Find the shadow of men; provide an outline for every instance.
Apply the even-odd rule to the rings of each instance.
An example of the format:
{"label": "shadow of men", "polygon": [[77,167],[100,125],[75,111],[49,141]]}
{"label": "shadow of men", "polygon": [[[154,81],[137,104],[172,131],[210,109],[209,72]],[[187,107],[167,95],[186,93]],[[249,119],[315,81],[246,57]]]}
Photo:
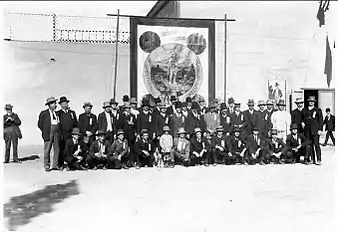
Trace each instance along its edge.
{"label": "shadow of men", "polygon": [[40,159],[41,158],[37,155],[33,155],[29,156],[20,158],[19,159],[20,162],[32,160]]}
{"label": "shadow of men", "polygon": [[78,185],[76,180],[72,180],[67,183],[63,184],[49,185],[42,189],[31,193],[19,196],[12,197],[8,203],[4,204],[4,217],[8,217],[8,227],[9,231],[15,231],[18,227],[29,223],[31,219],[38,216],[43,213],[49,213],[53,211],[53,205],[61,202],[65,199],[73,195],[79,195]]}

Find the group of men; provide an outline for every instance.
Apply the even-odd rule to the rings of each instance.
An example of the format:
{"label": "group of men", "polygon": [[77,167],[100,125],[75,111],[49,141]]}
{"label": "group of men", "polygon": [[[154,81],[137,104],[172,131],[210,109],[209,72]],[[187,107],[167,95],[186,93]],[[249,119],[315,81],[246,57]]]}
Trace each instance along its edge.
{"label": "group of men", "polygon": [[[323,128],[323,122],[322,110],[313,106],[316,100],[313,96],[307,99],[309,106],[303,109],[303,99],[296,99],[297,109],[290,114],[285,109],[285,100],[279,100],[276,105],[278,109],[274,109],[274,104],[273,100],[263,101],[258,101],[258,110],[254,109],[255,103],[251,98],[247,103],[248,109],[241,112],[241,104],[235,102],[233,98],[228,99],[228,104],[211,102],[207,108],[203,99],[197,102],[188,97],[185,102],[180,102],[175,96],[171,96],[169,106],[164,103],[159,98],[155,99],[155,105],[151,106],[147,100],[142,100],[142,105],[138,108],[136,98],[130,98],[126,94],[121,105],[113,99],[103,103],[103,112],[96,116],[91,112],[93,105],[88,102],[83,104],[84,112],[77,118],[76,114],[69,106],[69,100],[62,96],[58,102],[62,108],[56,112],[57,100],[53,97],[48,98],[46,102],[47,109],[40,113],[38,123],[44,142],[44,165],[46,171],[67,169],[71,170],[100,169],[117,169],[134,167],[138,168],[146,166],[151,167],[163,161],[165,166],[170,167],[178,164],[186,166],[218,164],[246,164],[291,163],[300,162],[300,157],[304,156],[303,163],[308,164],[312,160],[313,164],[321,164],[321,152],[319,144],[319,133]],[[51,167],[50,152],[54,146],[54,158]],[[332,114],[329,119],[325,118],[329,123],[335,118]]]}

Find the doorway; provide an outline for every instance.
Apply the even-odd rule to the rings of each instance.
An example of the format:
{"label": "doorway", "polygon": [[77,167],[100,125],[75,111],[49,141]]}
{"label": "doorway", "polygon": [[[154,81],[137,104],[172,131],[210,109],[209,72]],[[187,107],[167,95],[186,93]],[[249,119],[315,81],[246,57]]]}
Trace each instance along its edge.
{"label": "doorway", "polygon": [[308,90],[305,89],[304,92],[304,107],[308,107],[308,103],[307,100],[310,96],[314,96],[316,100],[315,105],[315,107],[318,107],[318,90],[312,90],[314,89]]}

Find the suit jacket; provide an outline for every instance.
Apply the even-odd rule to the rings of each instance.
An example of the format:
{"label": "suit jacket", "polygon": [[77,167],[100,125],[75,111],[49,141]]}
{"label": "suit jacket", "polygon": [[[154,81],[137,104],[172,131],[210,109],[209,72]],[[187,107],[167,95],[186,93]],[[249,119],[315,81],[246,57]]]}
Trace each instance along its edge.
{"label": "suit jacket", "polygon": [[171,132],[174,137],[177,137],[177,133],[179,128],[181,127],[186,128],[185,125],[187,119],[182,113],[180,117],[179,118],[175,112],[170,118],[170,124]]}
{"label": "suit jacket", "polygon": [[298,133],[297,136],[298,139],[297,140],[293,138],[292,134],[287,135],[286,144],[289,150],[290,150],[299,146],[300,145],[304,148],[305,146],[310,145],[311,145],[311,141],[308,139],[302,134]]}
{"label": "suit jacket", "polygon": [[[106,114],[107,113],[103,112],[99,114],[98,119],[98,129],[100,129],[104,131],[105,132],[107,132],[107,129],[108,127]],[[112,131],[114,134],[116,131],[117,117],[116,117],[112,114],[110,114],[112,122],[111,121]]]}
{"label": "suit jacket", "polygon": [[90,114],[89,116],[84,113],[80,115],[79,116],[79,128],[81,133],[84,134],[88,131],[92,132],[94,135],[98,129],[98,124],[96,115],[95,115],[91,113]]}
{"label": "suit jacket", "polygon": [[328,131],[335,131],[335,116],[331,114],[330,117],[330,119],[328,119],[328,115],[327,117],[326,115],[323,123],[325,126],[325,130]]}
{"label": "suit jacket", "polygon": [[[136,116],[132,114],[126,115],[126,113],[122,113],[119,118],[119,119],[117,123],[117,129],[121,129],[125,132],[126,136],[126,137],[129,141],[133,141],[137,138],[135,137],[136,129],[136,125],[137,119],[136,121]],[[130,125],[130,120],[133,123],[131,124]]]}
{"label": "suit jacket", "polygon": [[[38,121],[38,126],[42,133],[42,137],[45,142],[50,140],[51,121],[51,119],[49,109],[47,109],[45,110],[40,112],[39,118]],[[56,116],[58,117],[57,114]]]}
{"label": "suit jacket", "polygon": [[227,144],[229,137],[224,135],[220,138],[216,135],[215,135],[212,140],[212,146],[214,149],[216,145],[222,147],[224,150],[224,152],[228,152],[228,148]]}
{"label": "suit jacket", "polygon": [[302,114],[304,113],[304,109],[300,110],[296,109],[291,112],[291,123],[296,123],[298,127],[298,131],[301,132],[303,131],[303,129],[301,125],[302,119]]}
{"label": "suit jacket", "polygon": [[321,109],[315,107],[311,110],[307,109],[309,108],[304,108],[304,111],[302,116],[302,120],[305,124],[304,133],[307,135],[317,135],[318,131],[323,129],[323,117]]}
{"label": "suit jacket", "polygon": [[227,132],[231,133],[231,119],[229,115],[228,115],[225,117],[220,116],[220,124],[223,128],[225,133],[229,133]]}
{"label": "suit jacket", "polygon": [[216,129],[220,124],[220,115],[217,113],[213,114],[210,112],[207,113],[203,116],[206,124],[206,129],[208,130],[215,131]]}
{"label": "suit jacket", "polygon": [[190,141],[190,151],[192,155],[194,151],[195,152],[199,153],[204,149],[206,149],[206,144],[207,146],[205,138],[202,137],[201,139],[201,143],[200,141],[199,143],[194,135]]}
{"label": "suit jacket", "polygon": [[[230,114],[232,128],[231,131],[233,131],[234,124],[235,125],[240,125],[241,127],[241,129],[246,128],[247,124],[247,121],[246,121],[243,113],[241,112],[240,112],[237,117],[236,113]],[[247,135],[245,130],[242,130],[241,134]]]}
{"label": "suit jacket", "polygon": [[[82,150],[81,145],[79,140],[77,144],[74,144],[74,142],[72,138],[71,138],[66,141],[64,154],[66,159],[66,161],[70,162],[73,158],[74,157],[73,155],[78,148],[79,145],[81,150]],[[79,156],[84,156],[86,155],[86,151],[83,151],[79,153]]]}
{"label": "suit jacket", "polygon": [[13,120],[14,121],[10,120],[7,121],[7,120],[10,116],[8,114],[4,115],[3,120],[4,118],[4,139],[6,136],[7,131],[15,131],[14,136],[16,136],[21,139],[22,138],[22,134],[20,129],[19,126],[21,125],[21,121],[17,114],[13,113],[12,114],[11,116]]}
{"label": "suit jacket", "polygon": [[254,110],[253,111],[252,115],[249,110],[249,109],[243,112],[244,117],[246,121],[246,124],[244,128],[243,129],[247,135],[248,135],[252,134],[252,130],[256,120],[257,112],[258,111]]}
{"label": "suit jacket", "polygon": [[166,112],[168,116],[169,114],[169,116],[175,113],[175,111],[174,106],[171,106],[167,107],[167,111]]}
{"label": "suit jacket", "polygon": [[230,136],[227,143],[229,152],[231,152],[233,154],[237,154],[241,153],[246,146],[246,142],[241,138],[236,139],[234,135],[233,135],[231,136]]}
{"label": "suit jacket", "polygon": [[257,142],[255,141],[254,136],[255,135],[251,135],[249,136],[248,136],[246,145],[249,153],[251,154],[256,152],[258,149],[263,147],[264,141],[262,140],[264,140],[261,136],[257,136]]}
{"label": "suit jacket", "polygon": [[169,126],[170,118],[166,113],[164,116],[164,117],[159,113],[154,115],[154,132],[156,135],[157,136],[161,136],[163,133],[163,128],[166,124],[167,125]]}
{"label": "suit jacket", "polygon": [[113,156],[114,158],[118,158],[119,155],[123,156],[127,153],[129,149],[128,142],[125,138],[125,140],[121,142],[117,139],[116,139],[110,147],[109,145],[108,152],[108,156]]}
{"label": "suit jacket", "polygon": [[190,154],[190,143],[187,139],[183,139],[183,143],[182,148],[183,148],[182,150],[178,150],[178,144],[179,138],[174,138],[173,145],[173,150],[180,155],[184,157],[188,158]]}
{"label": "suit jacket", "polygon": [[[92,157],[94,157],[94,154],[100,152],[100,149],[99,142],[100,141],[96,140],[91,144],[89,151],[89,155]],[[104,154],[108,155],[109,143],[109,141],[104,141],[105,149],[103,153]]]}
{"label": "suit jacket", "polygon": [[153,136],[153,129],[154,119],[153,115],[149,112],[146,116],[142,110],[141,112],[137,118],[137,132],[139,135],[142,129],[147,129],[149,134],[149,137],[152,138]]}
{"label": "suit jacket", "polygon": [[68,113],[65,113],[62,109],[56,112],[56,113],[60,120],[60,129],[62,138],[67,141],[71,136],[72,129],[75,127],[78,127],[78,123],[75,111],[71,110],[68,110]]}
{"label": "suit jacket", "polygon": [[153,142],[151,141],[153,140],[147,140],[149,141],[145,142],[141,139],[140,140],[136,142],[134,146],[134,150],[136,154],[141,155],[143,154],[142,150],[148,151],[151,154],[153,154],[155,150],[155,146]]}
{"label": "suit jacket", "polygon": [[272,115],[276,110],[272,109],[271,111],[266,110],[267,116],[268,114],[267,120],[268,118],[267,122],[268,130],[270,130],[274,127],[273,126],[271,119]]}
{"label": "suit jacket", "polygon": [[187,118],[187,123],[185,128],[188,134],[192,134],[194,129],[198,127],[201,128],[202,131],[205,131],[206,129],[206,124],[204,119],[204,115],[197,114],[199,115],[196,117],[191,113],[189,116],[188,120]]}
{"label": "suit jacket", "polygon": [[254,126],[258,128],[259,132],[263,134],[263,135],[267,135],[268,125],[268,115],[266,111],[260,111],[260,110],[256,112],[255,123],[254,121]]}
{"label": "suit jacket", "polygon": [[283,154],[285,154],[288,149],[288,148],[282,139],[278,138],[277,137],[275,141],[271,139],[266,139],[266,142],[264,147],[262,148],[265,150],[271,155],[271,154],[281,152]]}

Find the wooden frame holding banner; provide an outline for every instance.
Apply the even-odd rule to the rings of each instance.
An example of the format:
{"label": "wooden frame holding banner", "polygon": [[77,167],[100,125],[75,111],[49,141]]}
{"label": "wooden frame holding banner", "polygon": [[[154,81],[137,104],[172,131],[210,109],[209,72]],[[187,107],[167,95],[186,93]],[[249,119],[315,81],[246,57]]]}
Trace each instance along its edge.
{"label": "wooden frame holding banner", "polygon": [[175,95],[183,102],[188,95],[193,98],[202,97],[207,102],[215,98],[215,25],[214,20],[180,19],[166,19],[131,17],[130,20],[131,39],[130,50],[130,95],[140,100],[147,97],[151,102],[158,97],[164,102],[168,102],[170,96]]}

